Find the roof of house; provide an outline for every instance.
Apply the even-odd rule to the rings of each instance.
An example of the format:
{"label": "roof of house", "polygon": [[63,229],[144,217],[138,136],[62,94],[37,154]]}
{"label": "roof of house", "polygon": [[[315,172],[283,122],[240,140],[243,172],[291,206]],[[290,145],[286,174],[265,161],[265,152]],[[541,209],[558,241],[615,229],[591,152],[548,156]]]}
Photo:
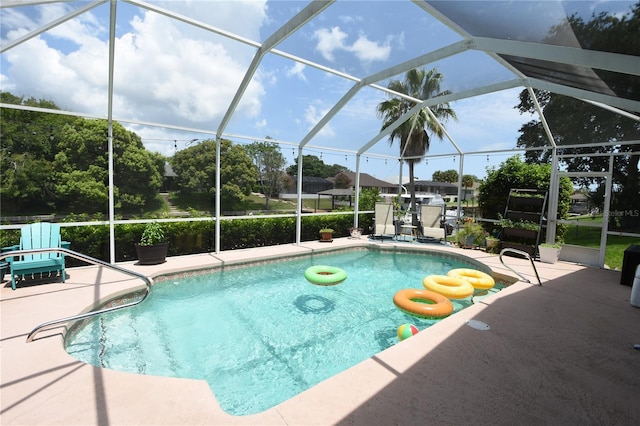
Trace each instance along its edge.
{"label": "roof of house", "polygon": [[437,186],[443,188],[447,187],[452,188],[457,188],[457,184],[455,184],[447,182],[429,181],[425,180],[417,180],[419,181],[415,181],[415,185],[418,186]]}
{"label": "roof of house", "polygon": [[[360,187],[395,187],[398,185],[382,180],[378,179],[368,174],[364,173],[360,173]],[[343,171],[338,174],[342,174],[346,176],[350,179],[352,183],[355,183],[355,173],[350,171]],[[335,182],[337,176],[332,178]]]}
{"label": "roof of house", "polygon": [[331,189],[318,192],[318,195],[322,195],[341,196],[350,196],[354,195],[354,192],[352,188],[333,188],[335,189]]}
{"label": "roof of house", "polygon": [[176,177],[178,176],[172,168],[172,167],[169,162],[165,162],[164,167],[164,176],[167,177]]}

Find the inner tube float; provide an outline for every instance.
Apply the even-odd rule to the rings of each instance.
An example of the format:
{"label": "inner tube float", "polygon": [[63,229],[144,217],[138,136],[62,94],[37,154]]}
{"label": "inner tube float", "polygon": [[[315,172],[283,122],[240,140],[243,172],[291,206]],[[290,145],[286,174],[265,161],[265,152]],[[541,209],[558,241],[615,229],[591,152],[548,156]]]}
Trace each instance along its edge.
{"label": "inner tube float", "polygon": [[397,308],[405,313],[419,318],[432,319],[442,318],[450,315],[453,311],[453,306],[450,300],[444,296],[428,290],[414,289],[404,289],[397,292],[393,297],[393,301]]}
{"label": "inner tube float", "polygon": [[488,274],[478,270],[462,268],[453,269],[448,272],[446,276],[454,277],[458,277],[464,279],[470,283],[475,289],[487,290],[492,288],[496,284],[493,278]]}
{"label": "inner tube float", "polygon": [[322,265],[308,267],[305,271],[304,276],[311,283],[316,285],[329,286],[338,284],[342,282],[347,278],[347,274],[343,269],[335,267]]}
{"label": "inner tube float", "polygon": [[474,292],[473,286],[467,281],[461,278],[444,275],[431,275],[423,278],[423,286],[428,290],[438,293],[451,299],[463,299],[471,296]]}

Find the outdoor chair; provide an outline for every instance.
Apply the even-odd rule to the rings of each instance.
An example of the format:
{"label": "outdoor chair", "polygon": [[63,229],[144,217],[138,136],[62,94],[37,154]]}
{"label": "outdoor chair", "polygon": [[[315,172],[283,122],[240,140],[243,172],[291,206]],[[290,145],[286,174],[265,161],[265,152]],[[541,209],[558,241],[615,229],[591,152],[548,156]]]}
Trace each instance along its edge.
{"label": "outdoor chair", "polygon": [[[60,273],[61,281],[65,283],[65,263],[64,254],[57,252],[45,252],[47,253],[28,254],[7,258],[10,270],[12,290],[16,290],[16,279],[23,279],[28,275],[48,273]],[[21,231],[20,244],[15,246],[2,248],[3,252],[9,251],[45,248],[60,248],[64,246],[68,247],[70,243],[61,241],[60,228],[59,224],[53,224],[44,222],[30,224],[22,227]]]}
{"label": "outdoor chair", "polygon": [[422,239],[442,240],[446,238],[445,229],[443,226],[443,206],[439,205],[422,205],[420,217],[421,225]]}
{"label": "outdoor chair", "polygon": [[375,214],[374,221],[374,230],[373,237],[383,239],[384,237],[393,238],[396,234],[396,230],[394,222],[394,218],[393,205],[390,203],[376,203],[374,213]]}

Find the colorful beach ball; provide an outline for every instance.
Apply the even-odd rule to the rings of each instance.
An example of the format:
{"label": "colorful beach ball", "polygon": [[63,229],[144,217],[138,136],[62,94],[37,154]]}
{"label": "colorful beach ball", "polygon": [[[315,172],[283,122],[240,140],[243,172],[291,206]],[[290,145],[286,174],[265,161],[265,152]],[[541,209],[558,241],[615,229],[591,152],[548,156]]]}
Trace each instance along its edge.
{"label": "colorful beach ball", "polygon": [[414,325],[410,324],[404,324],[398,327],[398,339],[401,341],[414,335],[418,333],[419,331]]}

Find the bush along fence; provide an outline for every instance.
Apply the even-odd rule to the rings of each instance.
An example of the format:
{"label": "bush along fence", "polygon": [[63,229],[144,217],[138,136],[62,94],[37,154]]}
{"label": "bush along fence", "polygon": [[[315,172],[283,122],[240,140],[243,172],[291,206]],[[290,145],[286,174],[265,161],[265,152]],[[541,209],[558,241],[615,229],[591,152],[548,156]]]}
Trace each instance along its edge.
{"label": "bush along fence", "polygon": [[[295,243],[296,219],[292,217],[272,218],[267,216],[244,219],[222,220],[220,224],[221,232],[220,246],[222,251]],[[185,255],[211,252],[215,250],[215,221],[161,222],[166,236],[169,242],[169,256]],[[70,249],[104,261],[109,261],[109,225],[87,225],[63,227],[61,231],[62,240],[71,242]],[[336,215],[306,216],[302,218],[302,226],[301,241],[319,240],[319,230],[323,228],[331,228],[335,230],[334,237],[349,237],[349,230],[353,225],[353,214]],[[115,226],[116,262],[137,260],[135,245],[139,242],[145,227],[144,223],[136,224],[119,224]],[[0,231],[0,246],[4,247],[19,243],[20,229]],[[367,233],[372,226],[373,214],[359,214],[359,227]],[[72,258],[67,258],[67,266],[79,266],[85,263]]]}

